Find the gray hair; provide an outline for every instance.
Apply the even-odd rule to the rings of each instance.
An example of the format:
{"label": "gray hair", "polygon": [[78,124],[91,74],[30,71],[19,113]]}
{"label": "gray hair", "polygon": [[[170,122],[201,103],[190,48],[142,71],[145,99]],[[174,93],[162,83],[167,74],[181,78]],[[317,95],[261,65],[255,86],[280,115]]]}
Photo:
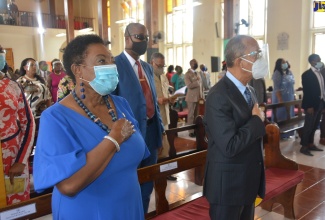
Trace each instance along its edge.
{"label": "gray hair", "polygon": [[162,53],[156,52],[152,54],[151,57],[151,61],[155,59],[165,59],[164,55]]}
{"label": "gray hair", "polygon": [[244,35],[238,35],[230,39],[230,40],[227,44],[224,52],[225,54],[225,58],[227,67],[233,67],[234,63],[234,60],[239,57],[243,56],[247,48],[243,41],[247,38],[251,38],[250,36]]}

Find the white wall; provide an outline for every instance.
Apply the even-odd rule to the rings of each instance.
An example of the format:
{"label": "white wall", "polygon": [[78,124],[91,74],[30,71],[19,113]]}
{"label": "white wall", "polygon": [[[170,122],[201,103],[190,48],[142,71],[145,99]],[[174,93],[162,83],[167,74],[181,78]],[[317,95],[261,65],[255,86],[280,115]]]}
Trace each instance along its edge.
{"label": "white wall", "polygon": [[[267,41],[269,45],[270,53],[270,72],[272,76],[276,60],[279,58],[287,59],[291,65],[291,69],[295,77],[295,88],[301,87],[301,74],[309,67],[307,58],[312,52],[312,35],[310,31],[311,28],[310,19],[309,19],[312,15],[312,0],[268,0],[267,33]],[[277,50],[277,37],[281,32],[285,32],[289,35],[288,44],[288,50]],[[267,78],[266,82],[267,86],[273,85],[272,80]]]}
{"label": "white wall", "polygon": [[[193,28],[194,31],[193,36],[193,57],[197,60],[199,64],[205,64],[211,73],[211,56],[221,56],[223,48],[223,40],[221,37],[221,5],[220,0],[205,0],[201,1],[202,5],[194,7],[194,11]],[[216,75],[214,72],[211,76],[212,85],[216,82]],[[218,27],[219,37],[217,37],[215,25],[216,21],[218,23]],[[184,71],[189,67],[189,60],[186,64],[188,64],[188,66],[183,67]]]}

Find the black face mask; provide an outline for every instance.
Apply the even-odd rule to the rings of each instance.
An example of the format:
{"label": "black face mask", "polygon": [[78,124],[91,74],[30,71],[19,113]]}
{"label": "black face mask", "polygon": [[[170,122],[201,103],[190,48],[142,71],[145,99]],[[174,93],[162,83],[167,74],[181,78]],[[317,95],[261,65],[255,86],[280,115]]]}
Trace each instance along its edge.
{"label": "black face mask", "polygon": [[198,68],[198,64],[194,64],[193,67],[194,71],[195,70]]}
{"label": "black face mask", "polygon": [[147,41],[135,42],[134,43],[132,39],[130,40],[133,42],[132,47],[132,49],[130,49],[139,55],[143,55],[146,52],[147,48]]}
{"label": "black face mask", "polygon": [[139,42],[135,42],[133,41],[131,36],[128,30],[127,31],[132,42],[132,46],[131,50],[138,54],[139,56],[144,54],[146,52],[147,48],[147,43],[149,43],[145,40]]}

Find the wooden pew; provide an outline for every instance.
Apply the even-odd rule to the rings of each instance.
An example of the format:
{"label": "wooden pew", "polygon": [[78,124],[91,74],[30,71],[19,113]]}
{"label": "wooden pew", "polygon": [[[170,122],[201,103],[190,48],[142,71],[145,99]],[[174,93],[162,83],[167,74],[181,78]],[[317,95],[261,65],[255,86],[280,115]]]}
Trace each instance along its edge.
{"label": "wooden pew", "polygon": [[[186,170],[193,168],[203,167],[206,161],[207,151],[203,150],[201,151],[178,157],[150,166],[138,169],[139,182],[142,183],[149,181],[154,181],[155,190],[156,210],[146,215],[147,219],[153,218],[157,220],[168,219],[174,219],[181,213],[190,213],[192,219],[208,219],[208,214],[209,208],[206,199],[200,194],[172,204],[169,204],[166,198],[167,176]],[[279,146],[280,137],[279,128],[274,124],[270,124],[266,126],[267,134],[264,141],[265,155],[266,179],[266,194],[264,199],[261,204],[262,208],[272,212],[273,203],[280,203],[284,208],[284,216],[288,218],[294,219],[295,217],[293,204],[296,186],[299,183],[303,180],[304,173],[298,170],[298,164],[282,155]],[[49,194],[0,209],[0,214],[6,211],[20,209],[30,204],[35,204],[37,212],[23,217],[21,219],[40,217],[51,213],[51,194]],[[197,206],[201,207],[199,212],[191,210]]]}
{"label": "wooden pew", "polygon": [[[301,136],[301,132],[304,125],[305,116],[301,107],[302,101],[301,99],[297,100],[286,102],[274,104],[261,104],[260,107],[264,108],[265,115],[267,116],[268,112],[270,112],[271,110],[273,117],[274,115],[273,122],[275,123],[279,126],[280,130],[280,133],[283,134],[293,131],[297,130],[297,131],[300,137]],[[283,107],[286,109],[286,113],[287,117],[285,120],[278,120],[276,114],[277,110]],[[295,109],[296,113],[291,118],[290,111],[291,107]],[[268,119],[271,121],[271,118]]]}
{"label": "wooden pew", "polygon": [[[166,176],[188,169],[201,166],[205,164],[207,150],[202,151],[165,161],[149,167],[145,167],[138,170],[140,184],[147,181],[154,181],[155,188],[156,210],[146,216],[148,219],[152,218],[156,220],[175,219],[182,219],[178,216],[190,214],[192,219],[209,219],[209,207],[205,198],[199,195],[189,199],[172,204],[168,204],[165,194],[167,183]],[[298,164],[282,155],[280,149],[280,137],[279,128],[274,124],[270,124],[266,126],[267,133],[265,142],[264,140],[265,154],[266,194],[264,199],[261,204],[262,208],[272,212],[273,203],[280,203],[284,208],[284,216],[291,219],[295,219],[294,209],[293,205],[296,187],[303,179],[304,173],[298,170]],[[176,167],[166,171],[161,171],[161,166]],[[193,212],[192,208],[199,207],[201,209]]]}

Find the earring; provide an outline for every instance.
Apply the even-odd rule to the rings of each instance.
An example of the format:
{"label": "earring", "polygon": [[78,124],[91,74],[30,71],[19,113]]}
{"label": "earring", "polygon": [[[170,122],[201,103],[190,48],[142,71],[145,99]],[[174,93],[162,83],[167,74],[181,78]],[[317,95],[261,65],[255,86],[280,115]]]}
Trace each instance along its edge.
{"label": "earring", "polygon": [[80,91],[82,94],[81,95],[81,99],[85,99],[85,93],[84,95],[85,90],[83,86],[84,86],[84,83],[82,82],[81,81],[80,86],[81,86]]}

